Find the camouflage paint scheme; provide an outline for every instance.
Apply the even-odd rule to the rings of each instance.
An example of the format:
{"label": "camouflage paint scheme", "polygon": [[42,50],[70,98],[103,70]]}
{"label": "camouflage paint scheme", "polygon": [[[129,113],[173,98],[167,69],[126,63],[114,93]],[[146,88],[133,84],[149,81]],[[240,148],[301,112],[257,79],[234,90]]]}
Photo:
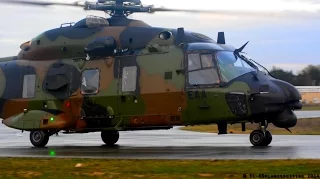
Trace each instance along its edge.
{"label": "camouflage paint scheme", "polygon": [[[224,44],[218,44],[212,39],[197,33],[185,32],[182,39],[177,29],[158,28],[152,27],[141,21],[114,17],[109,19],[109,26],[104,27],[88,28],[83,26],[85,19],[72,26],[62,27],[45,32],[28,42],[22,44],[20,53],[16,56],[1,59],[0,68],[0,97],[1,118],[5,119],[3,123],[10,127],[28,131],[40,129],[47,130],[64,130],[81,133],[108,130],[115,130],[168,129],[176,125],[217,124],[251,122],[259,122],[267,119],[270,123],[277,119],[278,127],[285,128],[295,126],[296,120],[290,121],[275,118],[289,106],[298,102],[301,98],[296,89],[289,84],[273,78],[259,71],[256,75],[250,73],[246,74],[223,85],[219,83],[209,87],[200,87],[189,86],[187,82],[188,52],[205,52],[214,54],[217,50],[235,51],[235,48]],[[114,56],[86,59],[85,47],[97,37],[114,37],[118,49],[123,51]],[[87,69],[99,69],[100,73],[99,92],[93,95],[82,95],[81,90],[81,73]],[[134,92],[121,92],[122,69],[129,66],[137,66],[136,88]],[[34,98],[26,99],[22,98],[24,74],[36,74],[36,89]],[[61,85],[62,89],[50,91],[45,88],[49,76],[58,78],[53,82]],[[173,34],[168,40],[159,39],[159,33],[168,31]],[[268,85],[269,94],[261,94],[261,85]],[[61,73],[68,79],[59,79]]]}

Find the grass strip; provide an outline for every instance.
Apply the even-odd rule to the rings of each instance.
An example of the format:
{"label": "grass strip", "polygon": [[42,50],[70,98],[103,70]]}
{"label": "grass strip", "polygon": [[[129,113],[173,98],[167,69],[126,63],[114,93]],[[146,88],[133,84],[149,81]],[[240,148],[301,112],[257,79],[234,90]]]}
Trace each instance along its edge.
{"label": "grass strip", "polygon": [[215,178],[244,178],[244,173],[247,178],[259,178],[259,173],[270,176],[281,175],[287,176],[287,178],[296,178],[288,175],[304,175],[299,178],[308,178],[308,175],[315,174],[315,179],[319,173],[320,160],[116,160],[82,159],[68,159],[50,158],[46,159],[34,158],[0,158],[0,164],[1,168],[0,175],[0,179],[13,178],[48,178],[52,179],[63,178],[105,178],[141,179],[161,178],[161,179],[178,178],[184,179],[188,178],[204,178],[208,179]]}

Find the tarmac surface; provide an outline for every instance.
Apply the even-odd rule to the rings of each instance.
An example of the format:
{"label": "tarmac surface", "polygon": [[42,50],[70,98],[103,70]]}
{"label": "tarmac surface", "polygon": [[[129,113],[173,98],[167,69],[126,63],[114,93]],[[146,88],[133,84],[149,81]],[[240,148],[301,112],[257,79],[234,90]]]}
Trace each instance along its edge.
{"label": "tarmac surface", "polygon": [[[112,147],[108,147],[104,146],[99,133],[79,134],[59,134],[59,136],[51,136],[47,148],[37,148],[33,147],[29,140],[29,133],[11,129],[0,123],[0,157],[46,157],[69,158],[96,158],[119,159],[320,159],[320,136],[278,135],[273,135],[273,140],[269,147],[252,147],[249,139],[249,135],[224,135],[218,136],[217,134],[192,132],[179,130],[179,126],[169,130],[147,131],[136,131],[120,132],[120,138],[116,146]],[[307,113],[305,112],[297,112],[298,117],[320,117],[320,112]]]}

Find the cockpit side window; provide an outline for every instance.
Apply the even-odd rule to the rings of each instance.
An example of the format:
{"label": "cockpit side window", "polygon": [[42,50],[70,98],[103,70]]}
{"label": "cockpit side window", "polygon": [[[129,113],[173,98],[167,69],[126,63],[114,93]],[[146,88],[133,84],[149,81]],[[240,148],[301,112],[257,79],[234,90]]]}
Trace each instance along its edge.
{"label": "cockpit side window", "polygon": [[189,71],[200,69],[201,69],[200,55],[198,54],[189,54],[188,57],[188,67]]}
{"label": "cockpit side window", "polygon": [[206,85],[210,85],[220,83],[220,78],[219,80],[218,72],[216,66],[213,61],[213,57],[212,54],[208,54],[190,53],[192,54],[188,54],[188,80],[189,84],[193,86]]}
{"label": "cockpit side window", "polygon": [[214,57],[210,54],[202,54],[201,57],[201,63],[203,68],[207,68],[214,67],[213,60],[212,58]]}

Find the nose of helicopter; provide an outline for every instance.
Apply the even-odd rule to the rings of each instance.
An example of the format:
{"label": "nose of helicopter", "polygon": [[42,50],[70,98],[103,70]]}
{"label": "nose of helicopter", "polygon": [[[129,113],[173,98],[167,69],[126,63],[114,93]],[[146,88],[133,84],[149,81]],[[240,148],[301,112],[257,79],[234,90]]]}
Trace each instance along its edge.
{"label": "nose of helicopter", "polygon": [[301,99],[301,95],[297,88],[291,84],[287,82],[276,79],[271,80],[271,82],[278,86],[279,90],[283,90],[282,91],[284,98],[285,102],[283,103],[287,103],[289,106],[289,108],[294,110],[298,109],[302,109],[302,104],[300,101]]}
{"label": "nose of helicopter", "polygon": [[287,109],[292,110],[302,109],[302,103],[300,102],[301,98],[301,94],[299,92],[296,87],[291,84],[281,80],[276,79],[272,79],[266,82],[268,83],[260,84],[258,92],[260,93],[255,93],[251,95],[250,101],[250,105],[252,110],[252,114],[260,115],[268,113],[269,114],[282,112]]}

